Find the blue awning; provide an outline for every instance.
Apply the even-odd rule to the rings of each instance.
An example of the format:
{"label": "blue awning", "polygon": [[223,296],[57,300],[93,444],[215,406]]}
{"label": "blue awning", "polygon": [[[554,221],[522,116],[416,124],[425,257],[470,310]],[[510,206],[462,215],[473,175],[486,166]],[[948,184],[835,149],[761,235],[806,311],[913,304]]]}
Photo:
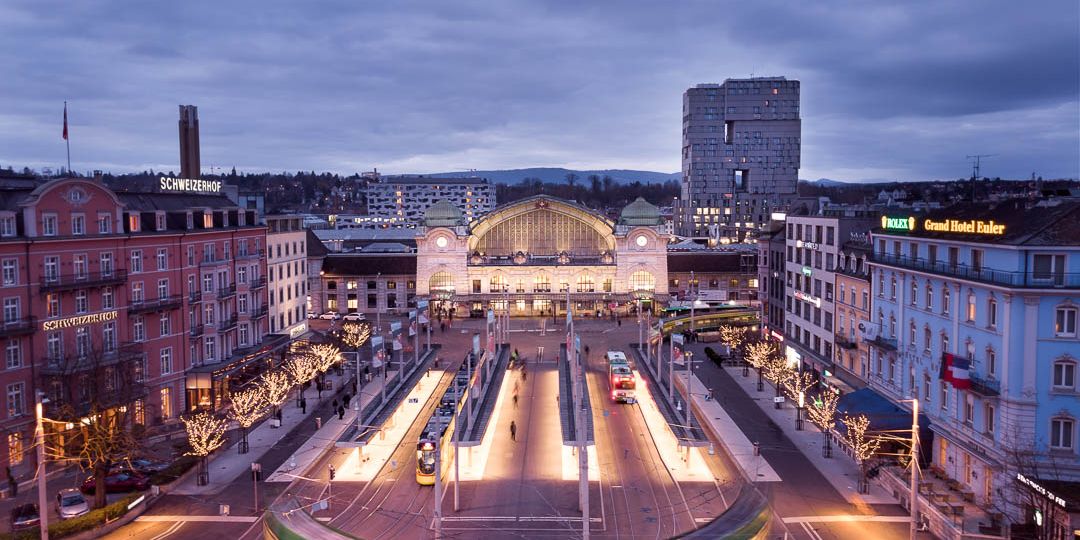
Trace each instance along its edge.
{"label": "blue awning", "polygon": [[[846,428],[839,420],[846,414],[851,416],[866,415],[870,421],[869,431],[907,430],[910,432],[912,418],[911,412],[900,407],[885,397],[870,388],[865,388],[841,395],[837,407],[837,430],[842,434],[846,432]],[[923,414],[919,414],[920,433],[925,433],[929,426],[929,419]]]}

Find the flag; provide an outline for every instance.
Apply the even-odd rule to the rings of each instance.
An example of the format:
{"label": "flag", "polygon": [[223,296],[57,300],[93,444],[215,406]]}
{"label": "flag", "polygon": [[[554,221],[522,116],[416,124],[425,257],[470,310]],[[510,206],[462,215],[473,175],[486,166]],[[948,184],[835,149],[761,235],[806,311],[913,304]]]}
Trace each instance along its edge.
{"label": "flag", "polygon": [[69,136],[68,131],[68,124],[67,105],[66,100],[64,104],[63,123],[63,129],[62,136],[64,140],[68,140]]}
{"label": "flag", "polygon": [[392,348],[396,351],[404,349],[403,348],[403,347],[400,334],[396,336],[392,344]]}
{"label": "flag", "polygon": [[414,321],[410,324],[409,331],[409,336],[415,336],[417,332],[417,325],[415,321]]}
{"label": "flag", "polygon": [[970,360],[966,358],[947,353],[943,353],[941,368],[941,379],[948,382],[955,388],[961,390],[967,389],[971,387],[970,372]]}

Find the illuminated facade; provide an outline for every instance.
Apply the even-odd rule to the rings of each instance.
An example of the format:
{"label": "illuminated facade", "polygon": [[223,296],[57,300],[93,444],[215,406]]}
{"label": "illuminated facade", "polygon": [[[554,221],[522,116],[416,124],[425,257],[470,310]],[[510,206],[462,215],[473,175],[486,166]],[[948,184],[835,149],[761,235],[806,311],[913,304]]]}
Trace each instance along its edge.
{"label": "illuminated facade", "polygon": [[486,179],[480,178],[436,178],[414,177],[377,177],[369,181],[366,192],[368,209],[368,216],[385,220],[392,224],[422,225],[426,209],[439,200],[447,200],[459,209],[467,219],[474,219],[492,210],[496,205],[495,186]]}
{"label": "illuminated facade", "polygon": [[667,265],[667,238],[662,232],[662,221],[657,208],[640,198],[626,207],[617,223],[574,203],[546,196],[534,196],[499,207],[481,218],[468,222],[456,206],[441,200],[427,210],[423,228],[417,237],[416,294],[462,312],[474,313],[490,308],[503,311],[509,305],[511,315],[550,315],[565,312],[567,294],[576,309],[588,312],[604,311],[639,298],[664,302],[668,296]]}

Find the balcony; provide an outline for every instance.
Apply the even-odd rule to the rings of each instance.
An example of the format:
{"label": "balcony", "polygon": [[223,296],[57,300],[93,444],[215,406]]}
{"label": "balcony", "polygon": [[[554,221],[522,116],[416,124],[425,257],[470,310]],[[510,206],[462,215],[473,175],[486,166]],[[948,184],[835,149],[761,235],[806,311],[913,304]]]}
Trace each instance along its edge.
{"label": "balcony", "polygon": [[198,325],[190,329],[189,334],[189,339],[197,339],[201,337],[204,333],[204,325]]}
{"label": "balcony", "polygon": [[202,291],[190,291],[188,294],[188,302],[192,304],[201,303],[202,299]]}
{"label": "balcony", "polygon": [[180,308],[183,303],[182,295],[174,295],[172,296],[139,302],[132,302],[128,308],[129,314],[135,314],[142,313],[166,311]]}
{"label": "balcony", "polygon": [[262,258],[266,251],[262,249],[257,250],[250,250],[236,253],[236,259],[257,259]]}
{"label": "balcony", "polygon": [[232,258],[220,257],[221,256],[208,257],[204,255],[200,263],[200,267],[210,267],[219,266],[231,262]]}
{"label": "balcony", "polygon": [[219,332],[225,332],[233,329],[237,327],[238,321],[238,317],[235,315],[230,318],[225,320],[224,320],[219,324],[218,329]]}
{"label": "balcony", "polygon": [[881,336],[878,336],[871,340],[864,340],[868,345],[889,351],[897,351],[897,340],[885,338]]}
{"label": "balcony", "polygon": [[1000,381],[990,378],[983,378],[982,376],[969,372],[971,384],[970,390],[974,393],[978,394],[984,397],[998,397],[1000,394]]}
{"label": "balcony", "polygon": [[103,408],[110,408],[122,405],[127,405],[137,400],[144,399],[148,396],[148,390],[145,384],[139,383],[134,383],[129,386],[114,391],[97,391],[90,398],[77,402],[66,400],[62,397],[51,396],[48,402],[43,405],[44,416],[56,419],[68,419],[73,420],[81,418]]}
{"label": "balcony", "polygon": [[127,281],[127,270],[115,270],[110,272],[90,272],[79,274],[71,274],[55,276],[44,276],[40,282],[39,289],[41,293],[54,292],[84,288],[123,284]]}
{"label": "balcony", "polygon": [[268,315],[268,305],[263,305],[257,309],[252,312],[252,318],[255,319],[265,317]]}
{"label": "balcony", "polygon": [[1014,288],[1051,288],[1080,289],[1080,272],[1064,273],[1010,272],[952,264],[944,261],[931,261],[924,259],[877,253],[872,253],[871,261],[878,264],[930,273],[972,281],[999,285]]}
{"label": "balcony", "polygon": [[0,323],[0,338],[9,338],[32,334],[36,328],[36,319],[32,317],[24,318]]}
{"label": "balcony", "polygon": [[250,289],[253,290],[266,287],[267,283],[266,277],[261,277],[250,281]]}
{"label": "balcony", "polygon": [[72,374],[90,371],[117,364],[121,362],[140,358],[144,353],[143,343],[139,342],[124,343],[110,351],[92,350],[82,357],[74,354],[58,358],[46,358],[46,362],[38,365],[41,375],[65,376]]}
{"label": "balcony", "polygon": [[857,349],[857,343],[850,339],[846,336],[842,334],[835,334],[835,340],[836,346],[845,349]]}
{"label": "balcony", "polygon": [[236,295],[237,290],[235,285],[231,285],[224,287],[219,287],[216,292],[217,296],[219,300],[227,299]]}

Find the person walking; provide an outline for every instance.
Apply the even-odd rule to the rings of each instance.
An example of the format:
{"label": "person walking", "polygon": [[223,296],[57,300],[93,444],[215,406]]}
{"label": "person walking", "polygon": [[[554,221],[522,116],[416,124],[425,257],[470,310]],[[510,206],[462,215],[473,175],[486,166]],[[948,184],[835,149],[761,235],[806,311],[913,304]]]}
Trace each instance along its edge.
{"label": "person walking", "polygon": [[516,392],[513,396],[513,404],[515,409],[517,409],[518,401],[518,395]]}
{"label": "person walking", "polygon": [[343,420],[345,412],[345,407],[339,405],[337,409],[339,420]]}
{"label": "person walking", "polygon": [[339,406],[339,404],[336,398],[332,401],[332,411],[336,412],[338,410]]}
{"label": "person walking", "polygon": [[513,420],[510,425],[510,429],[511,439],[514,442],[516,442],[516,430],[517,432],[516,424]]}
{"label": "person walking", "polygon": [[350,401],[351,397],[349,393],[345,393],[343,396],[343,407],[348,408],[349,406]]}

